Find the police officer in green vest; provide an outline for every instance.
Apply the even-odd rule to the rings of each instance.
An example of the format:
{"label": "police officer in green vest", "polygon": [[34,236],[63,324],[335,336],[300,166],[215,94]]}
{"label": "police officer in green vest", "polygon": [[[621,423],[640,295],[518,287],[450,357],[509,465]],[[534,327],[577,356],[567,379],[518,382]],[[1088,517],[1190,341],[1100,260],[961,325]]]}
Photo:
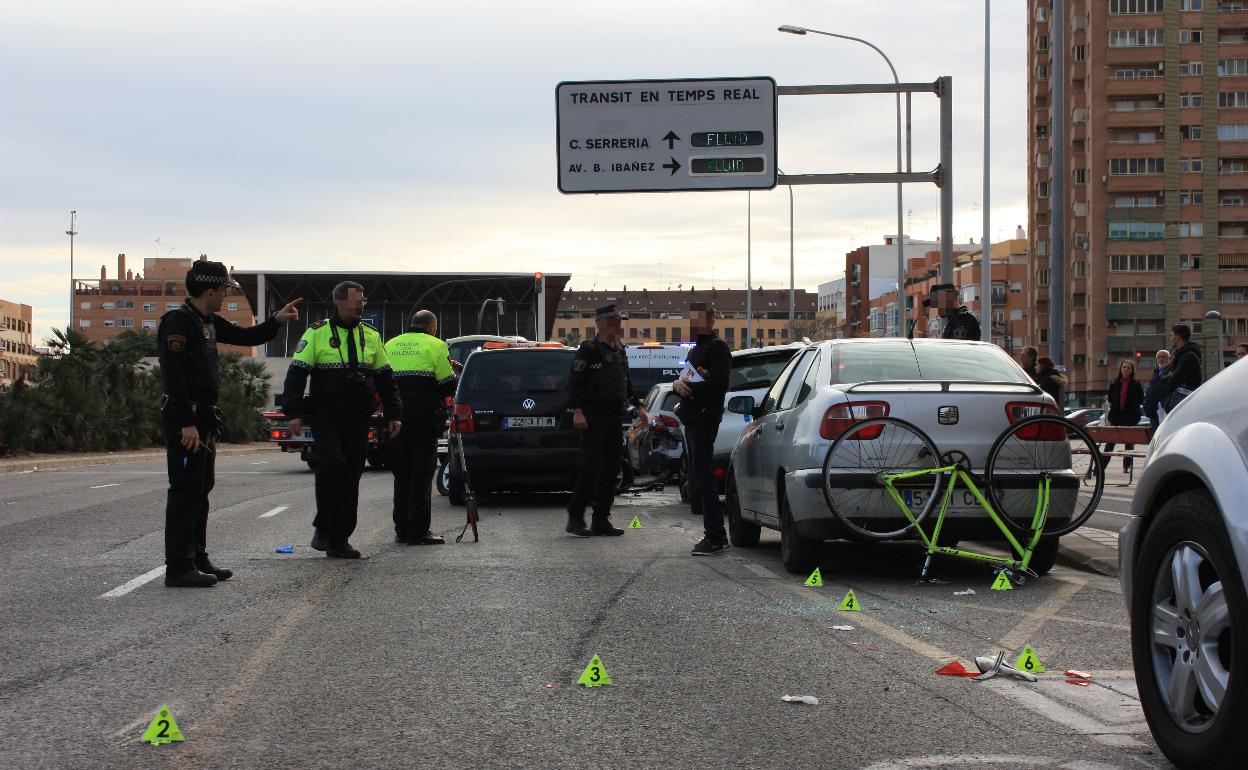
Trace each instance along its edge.
{"label": "police officer in green vest", "polygon": [[438,322],[436,315],[427,309],[413,313],[408,332],[390,339],[385,346],[401,396],[403,405],[401,434],[390,446],[392,471],[394,475],[393,517],[397,542],[412,545],[443,545],[445,540],[431,531],[432,484],[437,468],[437,441],[445,426],[444,400],[455,393],[456,379],[450,363],[448,346],[437,336]]}
{"label": "police officer in green vest", "polygon": [[[389,360],[378,331],[362,321],[365,300],[362,285],[346,280],[333,288],[335,312],[330,318],[311,324],[298,343],[285,381],[282,407],[293,435],[301,431],[303,420],[308,419],[313,435],[313,450],[316,458],[315,481],[317,513],[312,548],[325,551],[329,557],[357,559],[362,556],[348,541],[357,524],[358,489],[366,458],[370,419],[380,394],[390,437],[399,436],[402,405]],[[305,406],[304,389],[310,377],[310,395]]]}

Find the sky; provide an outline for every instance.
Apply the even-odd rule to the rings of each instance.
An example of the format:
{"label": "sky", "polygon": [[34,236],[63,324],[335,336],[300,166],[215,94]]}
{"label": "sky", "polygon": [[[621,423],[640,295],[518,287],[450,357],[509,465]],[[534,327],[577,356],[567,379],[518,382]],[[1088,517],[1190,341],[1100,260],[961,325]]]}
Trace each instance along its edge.
{"label": "sky", "polygon": [[[570,288],[746,287],[748,252],[754,286],[789,286],[789,190],[567,195],[557,191],[555,86],[562,80],[772,76],[779,85],[891,82],[884,59],[863,44],[814,35],[796,36],[775,31],[783,23],[870,39],[891,58],[903,82],[954,77],[954,241],[982,237],[983,0],[840,0],[542,1],[522,3],[330,1],[41,0],[0,6],[0,252],[0,297],[33,305],[37,342],[68,320],[69,211],[78,211],[74,275],[94,279],[105,264],[113,275],[118,252],[137,270],[145,257],[211,257],[239,269],[570,272]],[[895,170],[894,97],[880,95],[779,97],[778,166],[789,174]],[[991,239],[1010,238],[1026,215],[1026,4],[992,3]],[[895,186],[795,186],[795,283],[806,289],[841,276],[845,252],[897,231]],[[928,171],[938,163],[938,99],[914,95],[914,168]],[[933,184],[906,185],[907,233],[933,241],[939,233],[939,197]]]}

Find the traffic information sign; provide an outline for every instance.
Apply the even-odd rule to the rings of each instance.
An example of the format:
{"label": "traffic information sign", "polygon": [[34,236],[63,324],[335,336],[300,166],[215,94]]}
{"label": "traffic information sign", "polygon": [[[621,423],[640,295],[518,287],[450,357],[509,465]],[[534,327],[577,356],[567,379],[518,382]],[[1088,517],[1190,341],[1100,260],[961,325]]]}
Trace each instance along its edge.
{"label": "traffic information sign", "polygon": [[776,184],[776,83],[771,77],[713,79],[561,82],[556,88],[558,184],[563,193],[643,192],[710,190],[772,189]]}

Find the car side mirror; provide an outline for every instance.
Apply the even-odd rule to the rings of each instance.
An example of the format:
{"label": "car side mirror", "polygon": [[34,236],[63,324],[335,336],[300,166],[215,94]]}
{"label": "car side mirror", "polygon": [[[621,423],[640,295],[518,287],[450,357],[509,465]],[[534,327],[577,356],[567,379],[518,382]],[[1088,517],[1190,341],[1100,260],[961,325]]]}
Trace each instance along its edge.
{"label": "car side mirror", "polygon": [[726,409],[730,412],[743,415],[751,415],[755,407],[755,401],[753,396],[736,396],[729,399]]}

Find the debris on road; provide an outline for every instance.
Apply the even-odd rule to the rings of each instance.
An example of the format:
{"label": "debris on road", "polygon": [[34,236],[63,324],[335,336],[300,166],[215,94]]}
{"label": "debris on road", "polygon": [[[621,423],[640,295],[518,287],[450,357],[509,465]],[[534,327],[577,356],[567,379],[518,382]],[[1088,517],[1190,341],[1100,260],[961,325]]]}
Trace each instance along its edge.
{"label": "debris on road", "polygon": [[819,701],[817,697],[809,695],[804,695],[792,696],[786,694],[780,699],[785,702],[796,703],[801,703],[809,705],[819,705]]}
{"label": "debris on road", "polygon": [[854,626],[848,625],[833,625],[831,630],[846,631],[850,631],[855,630]]}
{"label": "debris on road", "polygon": [[958,660],[954,660],[934,672],[938,675],[960,677],[974,677],[978,675],[977,673],[969,670]]}
{"label": "debris on road", "polygon": [[952,595],[958,596],[975,595],[976,593],[974,589],[969,588],[962,591],[954,591]]}
{"label": "debris on road", "polygon": [[285,545],[276,548],[276,553],[283,554],[290,554],[294,552],[294,545]]}

